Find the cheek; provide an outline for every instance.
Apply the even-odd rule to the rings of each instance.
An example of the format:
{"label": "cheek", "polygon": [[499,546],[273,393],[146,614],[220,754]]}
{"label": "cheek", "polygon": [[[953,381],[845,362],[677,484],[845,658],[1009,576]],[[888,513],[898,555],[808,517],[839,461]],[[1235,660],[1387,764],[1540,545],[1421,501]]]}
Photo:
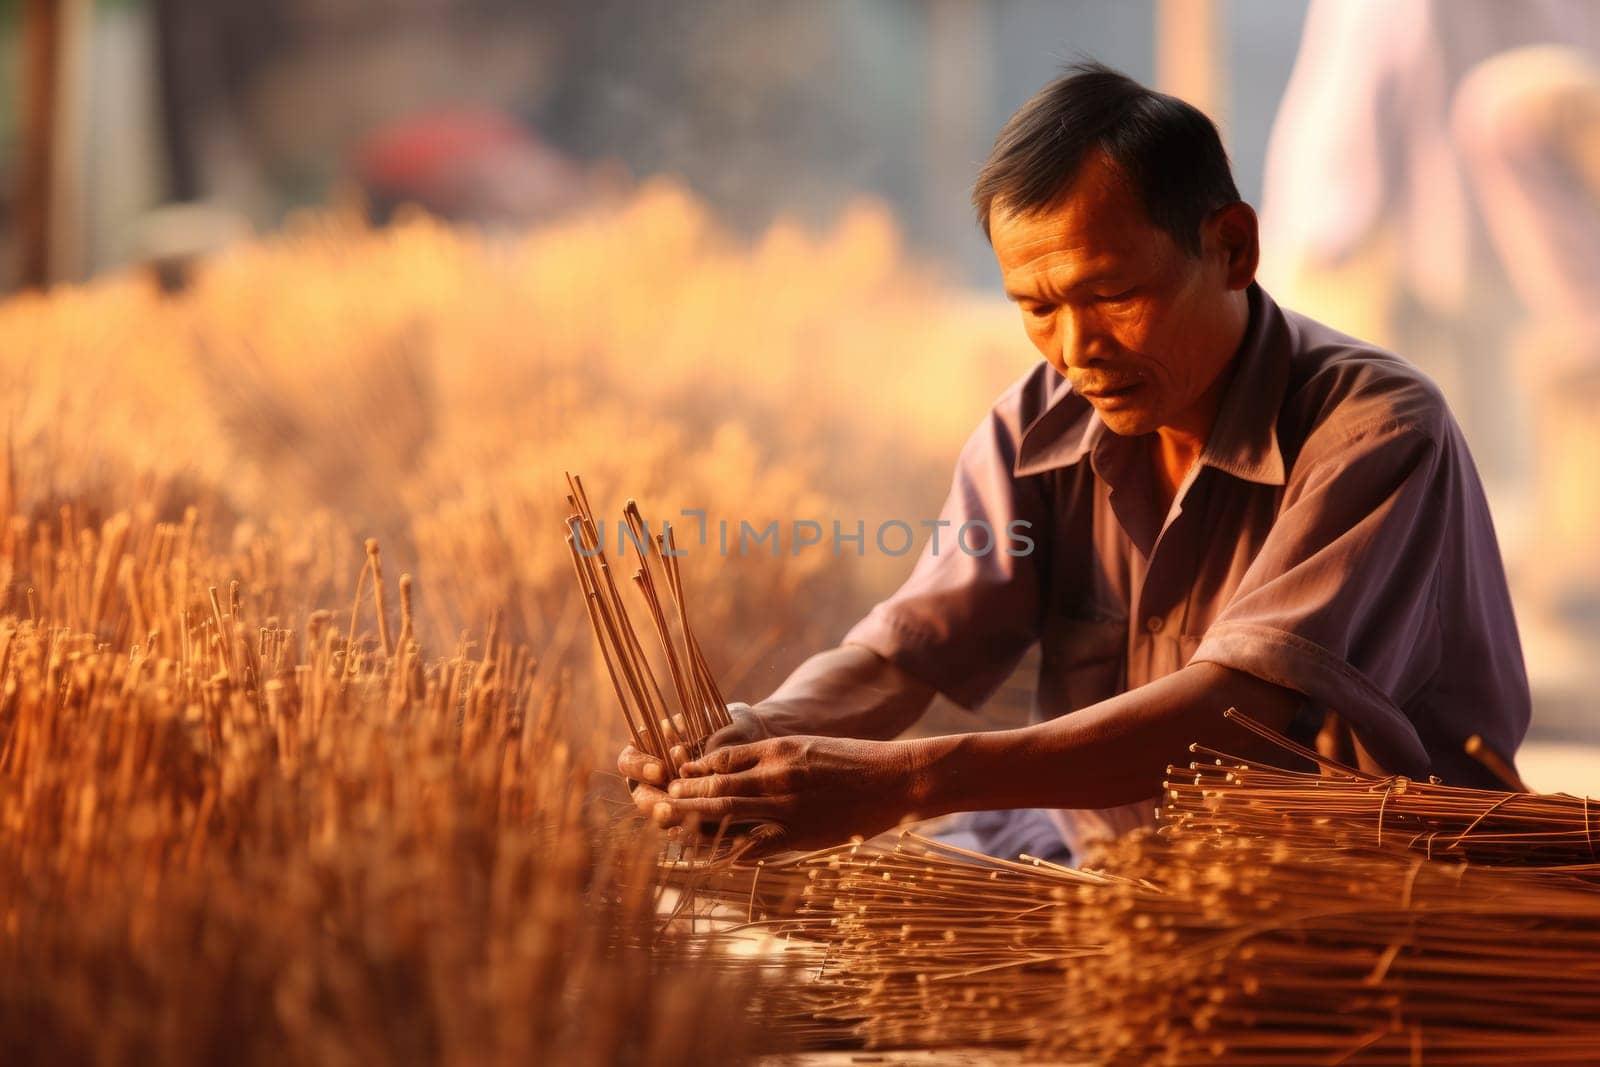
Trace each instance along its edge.
{"label": "cheek", "polygon": [[1182,379],[1186,369],[1193,366],[1192,352],[1207,346],[1211,325],[1204,314],[1199,314],[1191,287],[1183,287],[1161,302],[1148,308],[1142,328],[1144,344],[1151,359],[1163,365],[1169,378]]}
{"label": "cheek", "polygon": [[1164,354],[1174,338],[1165,327],[1158,312],[1148,304],[1136,304],[1108,317],[1107,326],[1109,332],[1123,351],[1137,357],[1142,365],[1158,368],[1164,361]]}
{"label": "cheek", "polygon": [[1164,374],[1175,392],[1187,398],[1191,398],[1204,390],[1216,369],[1214,362],[1208,355],[1215,341],[1208,331],[1209,322],[1193,316],[1175,316],[1162,351],[1162,360],[1165,365]]}
{"label": "cheek", "polygon": [[1191,388],[1193,375],[1197,369],[1195,356],[1197,347],[1203,348],[1205,343],[1204,324],[1190,314],[1186,304],[1146,305],[1127,319],[1119,339],[1126,348],[1137,355],[1156,381],[1172,392],[1183,393]]}

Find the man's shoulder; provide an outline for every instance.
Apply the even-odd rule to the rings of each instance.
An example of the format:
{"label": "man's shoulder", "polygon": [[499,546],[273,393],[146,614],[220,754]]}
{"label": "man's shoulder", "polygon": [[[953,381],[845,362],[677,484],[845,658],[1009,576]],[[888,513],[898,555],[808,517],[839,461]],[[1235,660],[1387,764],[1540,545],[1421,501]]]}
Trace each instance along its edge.
{"label": "man's shoulder", "polygon": [[1441,443],[1454,437],[1454,418],[1440,388],[1426,373],[1393,351],[1341,332],[1308,316],[1281,308],[1290,341],[1289,374],[1279,429],[1281,437],[1301,444],[1313,438],[1332,445],[1379,433],[1419,433]]}

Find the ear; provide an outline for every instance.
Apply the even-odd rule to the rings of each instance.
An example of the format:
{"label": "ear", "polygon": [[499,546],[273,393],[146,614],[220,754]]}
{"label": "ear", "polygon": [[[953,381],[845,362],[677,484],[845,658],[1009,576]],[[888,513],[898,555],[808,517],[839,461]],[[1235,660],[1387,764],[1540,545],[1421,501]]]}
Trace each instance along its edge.
{"label": "ear", "polygon": [[1244,290],[1254,280],[1260,257],[1259,228],[1256,213],[1249,205],[1241,201],[1236,201],[1210,214],[1202,228],[1203,254],[1221,256],[1224,263],[1228,288],[1232,290]]}

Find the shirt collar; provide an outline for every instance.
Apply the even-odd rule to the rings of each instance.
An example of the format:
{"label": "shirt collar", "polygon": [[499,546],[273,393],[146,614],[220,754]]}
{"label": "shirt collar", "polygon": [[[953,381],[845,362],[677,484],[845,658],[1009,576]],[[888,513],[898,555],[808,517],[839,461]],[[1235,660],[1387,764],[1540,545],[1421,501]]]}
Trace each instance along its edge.
{"label": "shirt collar", "polygon": [[[1254,282],[1248,290],[1249,320],[1226,391],[1200,462],[1247,481],[1270,485],[1284,485],[1285,470],[1277,437],[1277,423],[1287,384],[1289,361],[1287,327],[1275,302]],[[1065,378],[1058,376],[1046,408],[1022,432],[1013,474],[1021,477],[1075,464],[1093,452],[1108,431],[1096,411],[1072,391]]]}

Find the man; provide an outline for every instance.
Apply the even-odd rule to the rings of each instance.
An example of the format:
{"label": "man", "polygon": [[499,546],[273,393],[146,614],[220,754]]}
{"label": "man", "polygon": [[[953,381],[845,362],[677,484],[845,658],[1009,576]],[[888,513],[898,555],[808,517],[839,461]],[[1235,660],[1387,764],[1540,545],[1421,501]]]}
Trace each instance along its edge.
{"label": "man", "polygon": [[[1149,820],[1166,765],[1187,762],[1193,740],[1247,756],[1271,752],[1220,713],[1232,705],[1279,729],[1305,734],[1363,764],[1470,785],[1489,781],[1462,745],[1475,732],[1509,759],[1528,725],[1529,700],[1520,647],[1490,518],[1466,445],[1435,386],[1401,359],[1280,308],[1253,282],[1258,255],[1256,214],[1239,199],[1215,127],[1196,109],[1095,64],[1075,67],[1024,105],[1003,129],[975,185],[974,202],[1026,331],[1046,360],[1002,395],[962,452],[942,517],[954,528],[981,518],[996,532],[1025,521],[1034,551],[925,549],[907,583],[829,650],[804,663],[775,693],[720,734],[669,784],[657,762],[625,749],[618,766],[640,784],[635,801],[661,823],[773,820],[788,829],[787,847],[814,847],[890,828],[905,817],[991,809],[1052,809],[1069,846]],[[1037,723],[1019,730],[889,741],[920,715],[936,690],[970,708],[994,690],[1035,640],[1041,644]]]}

